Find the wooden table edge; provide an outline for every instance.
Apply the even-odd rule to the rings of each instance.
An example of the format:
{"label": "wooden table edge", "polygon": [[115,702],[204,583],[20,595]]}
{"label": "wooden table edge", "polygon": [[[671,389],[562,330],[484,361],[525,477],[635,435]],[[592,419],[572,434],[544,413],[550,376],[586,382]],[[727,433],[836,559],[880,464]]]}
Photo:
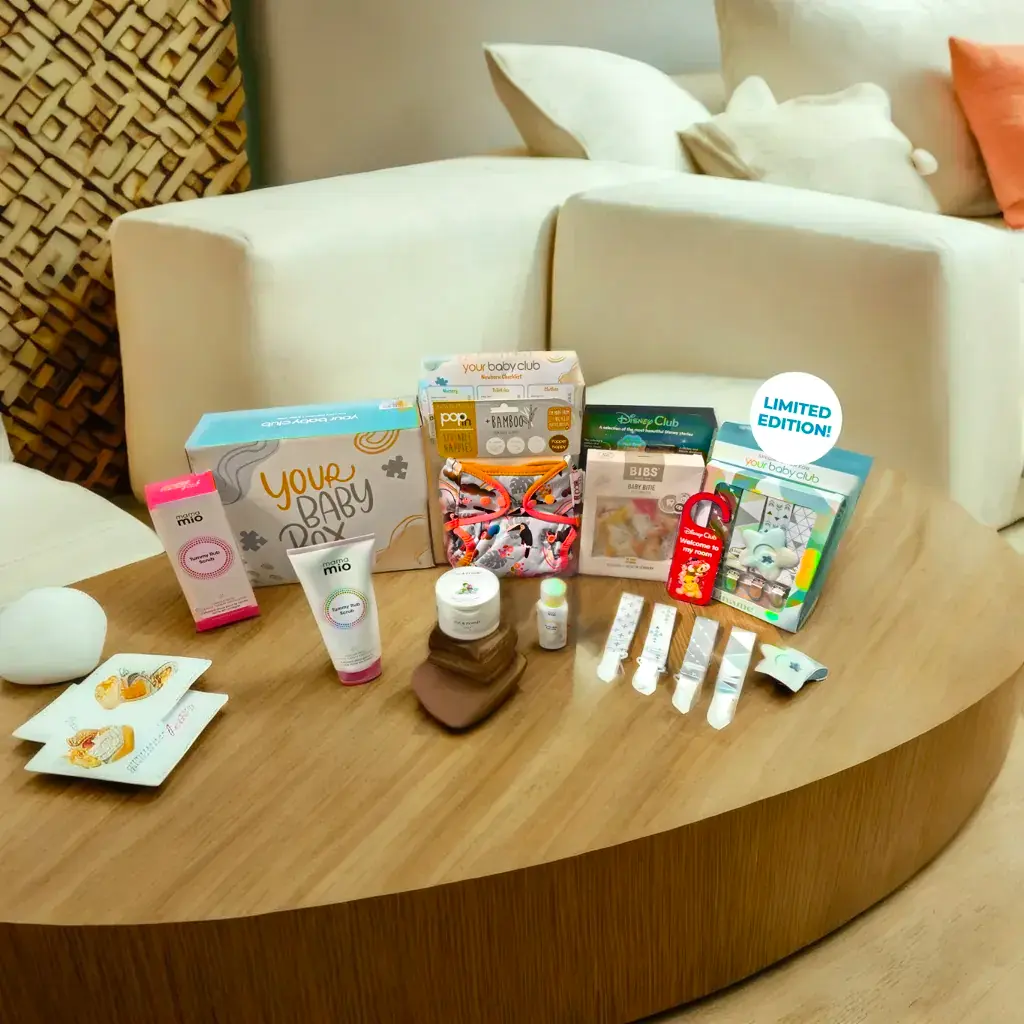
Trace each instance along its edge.
{"label": "wooden table edge", "polygon": [[636,1019],[695,999],[747,977],[828,934],[894,891],[936,856],[970,817],[1001,769],[1020,713],[1021,671],[945,722],[871,758],[808,784],[680,827],[538,865],[388,895],[244,917],[152,924],[77,926],[0,923],[0,986],[6,1009],[21,1023],[49,1020],[73,997],[95,1009],[159,1023],[189,1019],[299,1019],[456,1021],[478,1019],[483,1006],[496,1019],[623,1021]]}

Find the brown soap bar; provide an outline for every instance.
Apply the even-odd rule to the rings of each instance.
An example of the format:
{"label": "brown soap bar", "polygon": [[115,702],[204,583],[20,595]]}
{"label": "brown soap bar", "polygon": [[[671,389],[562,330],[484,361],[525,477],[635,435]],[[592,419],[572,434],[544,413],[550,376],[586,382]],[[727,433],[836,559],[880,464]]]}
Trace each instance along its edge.
{"label": "brown soap bar", "polygon": [[525,656],[519,654],[508,668],[489,685],[481,685],[456,674],[444,670],[428,661],[424,662],[413,671],[412,688],[426,711],[441,723],[453,729],[466,729],[478,723],[492,713],[514,692],[527,664]]}
{"label": "brown soap bar", "polygon": [[487,637],[473,641],[456,641],[447,636],[436,625],[429,638],[428,645],[430,652],[427,659],[439,668],[464,675],[471,681],[479,685],[488,684],[495,680],[514,660],[518,638],[515,628],[509,625],[503,625]]}

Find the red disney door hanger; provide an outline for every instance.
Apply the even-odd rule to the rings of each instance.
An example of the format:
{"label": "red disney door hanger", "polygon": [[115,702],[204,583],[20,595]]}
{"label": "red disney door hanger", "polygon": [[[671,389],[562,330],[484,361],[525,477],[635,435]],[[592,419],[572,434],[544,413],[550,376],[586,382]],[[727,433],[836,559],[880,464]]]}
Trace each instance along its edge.
{"label": "red disney door hanger", "polygon": [[721,495],[708,492],[700,492],[689,497],[683,507],[667,587],[668,593],[676,600],[704,606],[710,602],[724,549],[724,540],[713,528],[698,525],[691,515],[695,506],[707,500],[719,509],[723,523],[728,523],[731,517],[729,505]]}

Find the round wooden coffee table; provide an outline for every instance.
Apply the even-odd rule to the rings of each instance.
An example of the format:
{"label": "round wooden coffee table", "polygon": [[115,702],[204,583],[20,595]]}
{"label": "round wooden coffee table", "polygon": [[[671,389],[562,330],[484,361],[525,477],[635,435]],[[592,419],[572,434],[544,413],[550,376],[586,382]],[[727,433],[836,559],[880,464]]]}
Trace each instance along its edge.
{"label": "round wooden coffee table", "polygon": [[[683,718],[671,707],[669,682],[645,699],[627,683],[600,684],[594,671],[619,594],[627,588],[663,601],[661,586],[591,578],[570,581],[574,642],[562,653],[534,649],[535,580],[504,584],[505,615],[518,622],[530,661],[520,694],[475,732],[446,734],[422,713],[407,684],[432,621],[432,571],[377,576],[386,674],[368,687],[339,687],[299,588],[260,590],[261,619],[197,637],[165,558],[150,560],[84,583],[111,616],[107,651],[211,656],[203,686],[232,700],[160,791],[145,791],[25,773],[32,746],[8,740],[0,773],[0,1006],[18,1024],[66,1019],[69,1006],[129,1022],[245,1021],[628,1021],[688,1001],[749,975],[828,933],[896,888],[938,852],[969,816],[1000,769],[1017,717],[1024,634],[1015,621],[1024,599],[1024,574],[1017,554],[958,508],[879,471],[869,484],[814,616],[792,643],[831,667],[830,678],[791,697],[751,674],[733,725],[719,734],[704,721],[709,687],[698,710]],[[0,729],[9,732],[54,695],[5,685],[0,692]],[[775,641],[775,630],[714,604],[706,613]],[[682,606],[669,668],[679,665],[694,614]]]}

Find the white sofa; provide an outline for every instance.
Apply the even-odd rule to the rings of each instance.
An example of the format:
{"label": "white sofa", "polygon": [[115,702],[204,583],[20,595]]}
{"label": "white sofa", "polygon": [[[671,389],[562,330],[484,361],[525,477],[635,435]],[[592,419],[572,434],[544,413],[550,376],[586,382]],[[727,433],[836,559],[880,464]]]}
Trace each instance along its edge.
{"label": "white sofa", "polygon": [[34,469],[13,462],[5,431],[0,423],[0,606],[39,586],[64,586],[162,552],[162,547],[154,532],[134,517],[98,495],[72,483],[60,481]]}
{"label": "white sofa", "polygon": [[[134,489],[184,469],[183,441],[202,411],[393,394],[413,389],[419,357],[429,353],[552,347],[578,350],[589,384],[634,371],[759,378],[793,368],[829,379],[844,405],[843,443],[946,491],[985,523],[999,527],[1018,518],[1024,439],[1022,367],[1024,240],[994,221],[970,221],[778,187],[610,163],[495,156],[457,159],[318,181],[128,214],[114,223],[113,252],[125,377],[129,453]],[[725,94],[720,79],[679,77],[707,101]]]}

